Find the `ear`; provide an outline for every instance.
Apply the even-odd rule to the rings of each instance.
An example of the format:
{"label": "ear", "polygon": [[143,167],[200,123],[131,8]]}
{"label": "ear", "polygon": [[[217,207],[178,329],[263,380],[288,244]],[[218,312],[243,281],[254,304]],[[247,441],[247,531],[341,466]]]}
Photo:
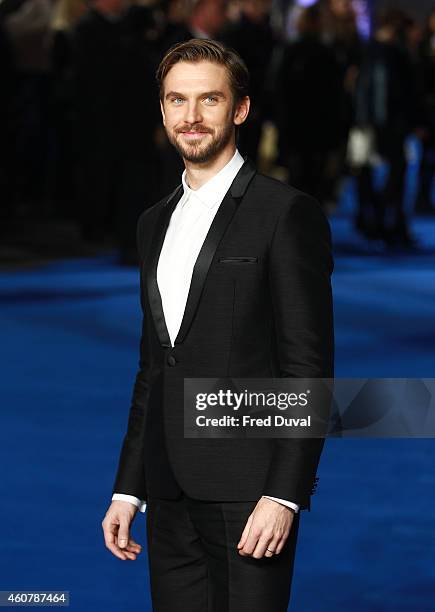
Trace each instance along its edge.
{"label": "ear", "polygon": [[250,99],[248,95],[243,98],[238,102],[235,111],[233,120],[235,125],[240,125],[245,122],[249,113],[250,105]]}
{"label": "ear", "polygon": [[164,127],[165,125],[166,127],[166,123],[164,107],[162,102],[160,99],[160,106],[162,117]]}

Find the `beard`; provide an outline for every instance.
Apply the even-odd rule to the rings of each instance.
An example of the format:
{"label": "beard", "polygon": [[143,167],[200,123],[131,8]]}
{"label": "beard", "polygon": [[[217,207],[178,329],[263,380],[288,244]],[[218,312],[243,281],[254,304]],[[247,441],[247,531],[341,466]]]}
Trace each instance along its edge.
{"label": "beard", "polygon": [[[218,130],[213,130],[200,124],[196,124],[177,129],[170,132],[167,130],[167,135],[170,142],[175,148],[183,159],[190,162],[197,163],[207,163],[216,157],[229,143],[233,135],[234,127],[231,114],[224,125]],[[206,136],[200,137],[190,142],[182,141],[183,136],[181,135],[183,131],[204,132],[211,135],[211,137]],[[203,142],[206,138],[207,142]]]}

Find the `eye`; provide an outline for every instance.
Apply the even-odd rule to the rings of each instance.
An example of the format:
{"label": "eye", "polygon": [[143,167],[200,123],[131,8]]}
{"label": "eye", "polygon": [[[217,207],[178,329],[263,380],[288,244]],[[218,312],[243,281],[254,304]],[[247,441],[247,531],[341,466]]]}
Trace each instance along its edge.
{"label": "eye", "polygon": [[212,104],[217,102],[218,100],[216,96],[210,95],[205,98],[205,100],[208,104]]}
{"label": "eye", "polygon": [[178,97],[173,97],[170,101],[176,105],[180,105],[182,103],[183,99],[184,98]]}

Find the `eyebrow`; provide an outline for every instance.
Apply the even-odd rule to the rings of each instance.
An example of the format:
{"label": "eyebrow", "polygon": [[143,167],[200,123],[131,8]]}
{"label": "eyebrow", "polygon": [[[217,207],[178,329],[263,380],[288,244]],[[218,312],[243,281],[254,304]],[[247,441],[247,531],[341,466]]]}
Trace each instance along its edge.
{"label": "eyebrow", "polygon": [[[210,91],[204,92],[198,95],[198,97],[204,97],[213,96],[217,97],[224,98],[226,97],[224,93],[218,90],[214,90]],[[167,99],[170,97],[180,97],[184,98],[186,96],[183,94],[178,92],[172,91],[170,91],[165,95],[165,99]]]}

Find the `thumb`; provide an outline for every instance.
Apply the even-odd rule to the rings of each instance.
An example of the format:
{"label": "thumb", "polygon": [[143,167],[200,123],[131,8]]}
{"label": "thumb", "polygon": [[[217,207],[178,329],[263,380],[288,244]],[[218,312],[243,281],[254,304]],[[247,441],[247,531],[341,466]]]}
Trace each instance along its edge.
{"label": "thumb", "polygon": [[129,525],[126,519],[121,517],[120,521],[118,533],[118,545],[120,548],[124,548],[127,546],[129,539]]}
{"label": "thumb", "polygon": [[238,548],[243,548],[249,533],[252,520],[253,517],[251,513],[248,519],[239,542],[237,545]]}

